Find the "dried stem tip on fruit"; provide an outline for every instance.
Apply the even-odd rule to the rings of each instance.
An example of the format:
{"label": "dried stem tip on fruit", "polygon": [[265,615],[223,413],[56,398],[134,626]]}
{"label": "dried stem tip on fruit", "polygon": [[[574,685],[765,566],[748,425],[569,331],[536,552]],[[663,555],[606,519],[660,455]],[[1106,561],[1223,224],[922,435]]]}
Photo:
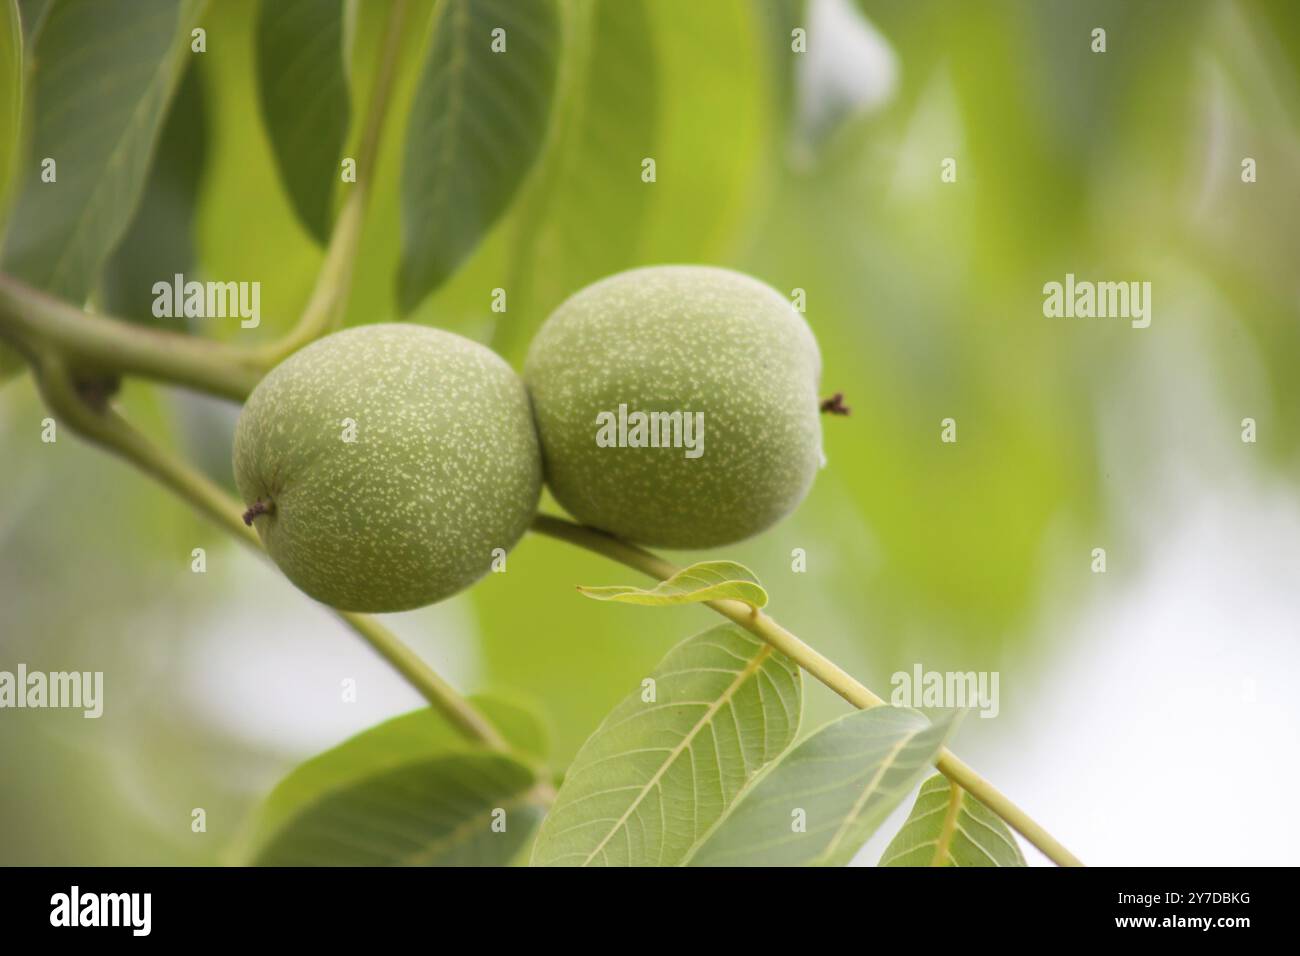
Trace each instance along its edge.
{"label": "dried stem tip on fruit", "polygon": [[242,515],[245,526],[252,526],[254,519],[258,516],[272,513],[274,509],[273,505],[258,498]]}
{"label": "dried stem tip on fruit", "polygon": [[851,411],[850,407],[843,404],[843,400],[844,396],[842,392],[836,392],[835,394],[821,402],[820,409],[822,413],[843,416],[848,416]]}

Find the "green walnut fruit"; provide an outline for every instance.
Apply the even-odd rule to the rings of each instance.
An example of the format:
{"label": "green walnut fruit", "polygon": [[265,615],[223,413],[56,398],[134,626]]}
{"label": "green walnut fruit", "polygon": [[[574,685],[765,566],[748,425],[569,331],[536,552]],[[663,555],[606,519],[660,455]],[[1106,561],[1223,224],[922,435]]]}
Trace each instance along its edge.
{"label": "green walnut fruit", "polygon": [[526,390],[514,371],[489,349],[459,336],[427,327],[395,324],[365,326],[333,334],[297,352],[269,373],[251,394],[237,422],[233,465],[239,489],[249,509],[244,519],[254,524],[271,557],[293,583],[319,601],[346,611],[394,612],[426,605],[456,593],[483,575],[523,535],[536,509],[542,479],[540,455]]}
{"label": "green walnut fruit", "polygon": [[766,529],[794,509],[807,493],[822,459],[818,387],[822,362],[811,328],[780,293],[748,276],[716,267],[659,266],[619,273],[585,288],[560,305],[542,326],[527,355],[524,376],[533,400],[549,485],[560,504],[581,521],[642,544],[675,548],[706,548],[736,542]]}

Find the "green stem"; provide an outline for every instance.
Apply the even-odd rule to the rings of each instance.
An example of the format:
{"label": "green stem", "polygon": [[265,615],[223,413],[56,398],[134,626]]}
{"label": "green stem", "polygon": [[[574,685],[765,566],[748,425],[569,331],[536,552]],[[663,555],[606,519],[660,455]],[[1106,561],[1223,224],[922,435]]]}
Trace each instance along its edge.
{"label": "green stem", "polygon": [[78,393],[72,373],[63,359],[45,352],[41,354],[34,369],[37,385],[48,407],[64,424],[83,437],[123,458],[188,502],[199,511],[252,547],[261,548],[256,533],[240,520],[238,506],[225,492],[199,472],[162,450],[109,407],[99,411],[86,403]]}
{"label": "green stem", "polygon": [[[241,518],[242,505],[204,475],[154,444],[111,409],[97,410],[83,401],[65,362],[47,349],[37,354],[36,379],[48,407],[74,432],[127,460],[250,547],[262,551],[261,543],[255,531],[245,526]],[[405,678],[421,695],[467,738],[495,749],[507,749],[507,745],[492,725],[475,708],[376,619],[352,612],[334,612]]]}
{"label": "green stem", "polygon": [[[750,631],[796,662],[818,680],[854,706],[864,710],[886,702],[829,659],[804,642],[765,613],[739,601],[720,600],[706,602],[711,609]],[[936,768],[987,806],[1053,861],[1062,866],[1081,866],[1081,862],[1058,841],[976,771],[944,747],[936,761]],[[667,579],[681,569],[650,552],[601,532],[554,516],[538,515],[532,525],[534,531],[578,546],[602,555],[656,579]]]}
{"label": "green stem", "polygon": [[335,611],[337,615],[370,644],[372,648],[426,698],[467,739],[477,741],[493,749],[508,750],[508,744],[485,717],[392,632],[385,628],[373,617],[353,612]]}
{"label": "green stem", "polygon": [[35,348],[41,343],[51,345],[75,364],[111,372],[139,375],[150,379],[182,385],[241,402],[260,379],[266,368],[252,351],[177,332],[150,329],[109,316],[90,314],[33,288],[8,275],[0,274],[0,329]]}
{"label": "green stem", "polygon": [[261,354],[268,365],[273,367],[289,355],[340,325],[351,286],[366,211],[370,198],[384,125],[395,79],[407,9],[407,0],[395,0],[389,11],[380,50],[376,75],[368,103],[357,156],[357,177],[332,231],[327,251],[310,298],[296,325],[285,337],[262,350]]}

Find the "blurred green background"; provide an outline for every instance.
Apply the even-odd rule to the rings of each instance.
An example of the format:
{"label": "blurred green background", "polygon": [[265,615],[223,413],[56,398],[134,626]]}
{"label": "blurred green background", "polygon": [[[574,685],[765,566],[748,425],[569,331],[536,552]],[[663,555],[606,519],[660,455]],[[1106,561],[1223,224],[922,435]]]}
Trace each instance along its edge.
{"label": "blurred green background", "polygon": [[[1089,863],[1288,863],[1300,849],[1300,828],[1270,810],[1300,779],[1293,755],[1300,740],[1300,497],[1300,6],[1287,0],[892,0],[600,0],[580,3],[589,29],[568,39],[546,149],[520,195],[463,268],[410,316],[490,343],[518,365],[534,328],[565,295],[614,270],[655,262],[714,262],[749,271],[786,293],[801,289],[825,358],[824,392],[844,391],[853,416],[825,420],[827,463],[802,509],[767,534],[719,554],[751,565],[772,593],[775,617],[880,692],[896,670],[1000,670],[1001,715],[966,721],[956,748]],[[27,375],[0,387],[0,669],[105,671],[105,714],[0,710],[0,864],[221,863],[252,805],[296,762],[420,700],[325,611],[140,475],[69,436],[41,444],[42,408]],[[217,322],[198,331],[250,343],[282,334],[305,302],[323,252],[291,211],[258,110],[251,0],[216,0],[203,15],[208,52],[192,59],[156,156],[146,201],[91,302],[145,320],[149,301],[130,277],[185,271],[262,284],[260,329]],[[546,714],[559,766],[673,643],[714,623],[704,608],[653,610],[584,601],[573,585],[633,583],[632,573],[556,542],[528,537],[500,573],[441,606],[391,618],[391,625],[461,689],[506,689]],[[432,8],[424,2],[405,40],[348,322],[395,320],[402,143]],[[133,382],[121,396],[127,413],[228,485],[233,405]],[[1041,287],[1065,277],[1152,282],[1153,322],[1144,330],[1117,319],[1044,319]],[[353,51],[354,117],[373,70],[385,2],[360,3]],[[846,706],[810,681],[805,730]],[[938,441],[945,417],[958,421],[958,443]],[[207,549],[207,574],[190,573],[194,547]],[[490,311],[493,288],[508,289],[509,311]],[[657,182],[640,181],[641,158],[656,158]],[[1108,572],[1091,573],[1094,547],[1107,548]],[[193,807],[207,810],[207,833],[190,832]],[[791,549],[807,550],[808,572],[791,572]],[[1258,443],[1240,441],[1244,417],[1258,422]],[[1092,28],[1106,28],[1107,52],[1090,51]],[[1257,160],[1258,182],[1242,183],[1242,158]],[[340,701],[342,680],[358,681],[358,702]],[[957,159],[957,182],[940,182],[944,158]],[[794,28],[807,29],[807,53],[790,50]]]}

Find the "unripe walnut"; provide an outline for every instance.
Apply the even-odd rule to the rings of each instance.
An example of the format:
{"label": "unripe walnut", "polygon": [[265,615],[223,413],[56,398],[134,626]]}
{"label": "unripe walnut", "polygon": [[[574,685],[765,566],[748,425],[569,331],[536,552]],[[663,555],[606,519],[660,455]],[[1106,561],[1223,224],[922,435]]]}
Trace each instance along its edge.
{"label": "unripe walnut", "polygon": [[489,349],[452,333],[421,326],[392,324],[364,326],[333,334],[292,355],[258,384],[241,413],[235,434],[234,467],[239,490],[270,556],[294,584],[314,598],[339,609],[374,612],[400,611],[433,603],[459,591],[490,570],[494,556],[510,549],[526,530],[535,511],[542,483],[539,450],[526,391],[513,370]]}
{"label": "unripe walnut", "polygon": [[533,400],[549,486],[560,503],[580,521],[645,545],[701,549],[731,543],[762,531],[792,511],[806,496],[822,458],[818,389],[822,361],[809,325],[778,292],[749,276],[716,267],[657,266],[620,273],[585,288],[560,305],[539,330],[526,359],[524,376]]}

